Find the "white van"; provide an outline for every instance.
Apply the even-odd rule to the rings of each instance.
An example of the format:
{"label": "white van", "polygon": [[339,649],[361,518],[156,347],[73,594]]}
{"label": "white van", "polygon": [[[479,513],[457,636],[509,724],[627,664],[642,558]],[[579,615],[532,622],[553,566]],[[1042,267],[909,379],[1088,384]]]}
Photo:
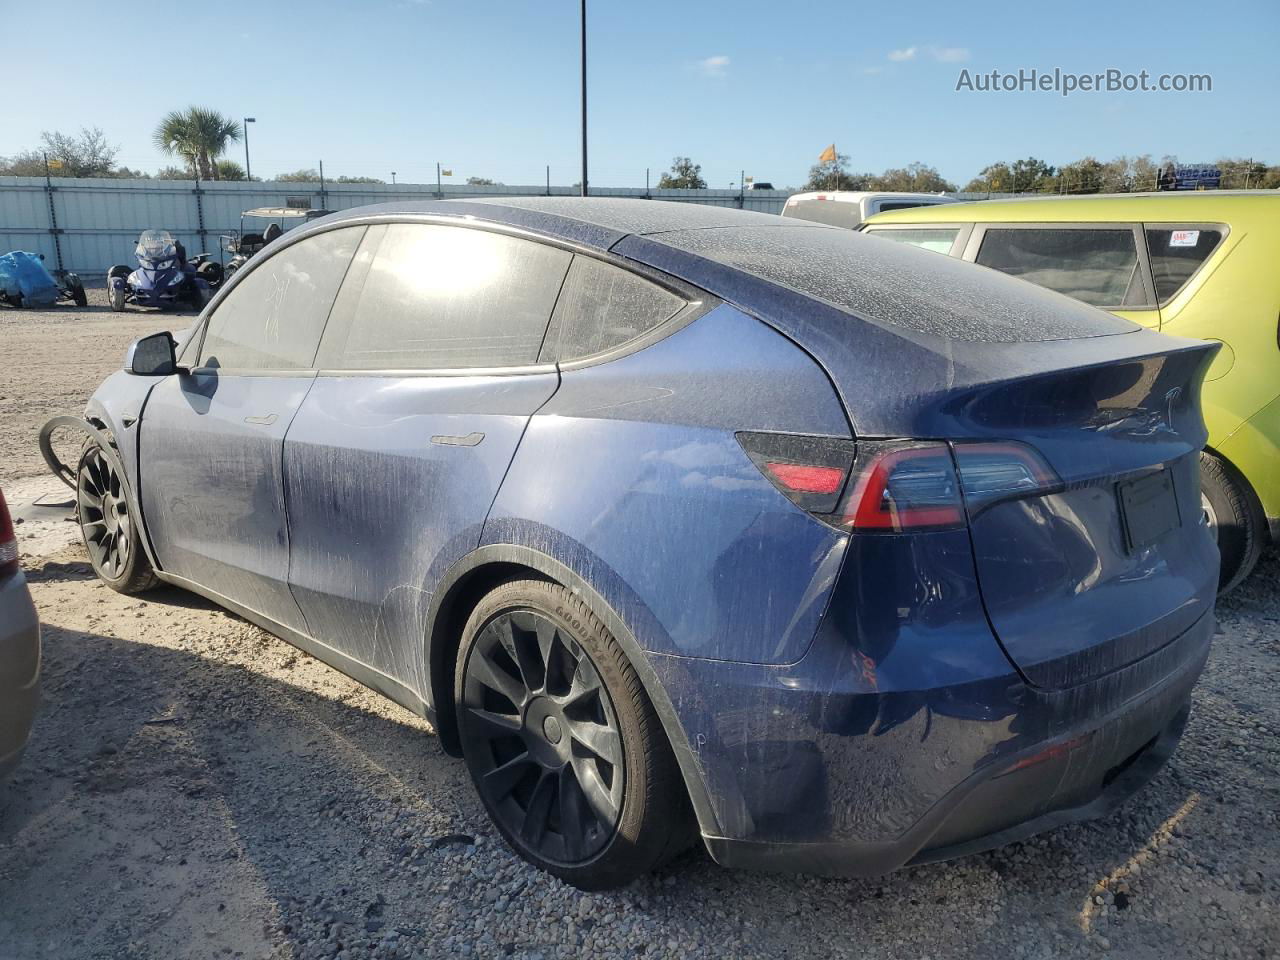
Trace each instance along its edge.
{"label": "white van", "polygon": [[866,219],[877,213],[927,205],[958,202],[955,198],[937,194],[854,191],[830,191],[794,194],[788,198],[781,215],[805,220],[855,229]]}

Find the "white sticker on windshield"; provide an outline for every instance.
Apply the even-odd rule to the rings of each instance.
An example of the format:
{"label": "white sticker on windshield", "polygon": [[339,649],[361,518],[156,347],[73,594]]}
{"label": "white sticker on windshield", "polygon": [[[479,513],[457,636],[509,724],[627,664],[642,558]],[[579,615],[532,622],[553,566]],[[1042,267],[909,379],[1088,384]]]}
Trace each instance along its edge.
{"label": "white sticker on windshield", "polygon": [[1197,245],[1200,230],[1176,230],[1171,232],[1170,243],[1170,247],[1193,247]]}

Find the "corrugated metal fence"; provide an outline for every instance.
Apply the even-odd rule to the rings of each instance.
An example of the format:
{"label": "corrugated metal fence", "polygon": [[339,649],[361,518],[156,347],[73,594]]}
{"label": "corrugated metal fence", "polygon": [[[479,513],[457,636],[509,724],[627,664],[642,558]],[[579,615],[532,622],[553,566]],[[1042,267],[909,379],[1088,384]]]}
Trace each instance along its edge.
{"label": "corrugated metal fence", "polygon": [[[573,187],[473,186],[403,184],[362,184],[318,183],[85,179],[22,177],[0,177],[0,253],[17,249],[45,254],[47,266],[72,270],[89,277],[104,275],[113,263],[134,263],[133,250],[140,231],[151,228],[168,229],[193,254],[206,251],[218,255],[219,237],[240,232],[242,211],[253,208],[294,206],[334,210],[397,199],[426,199],[505,195],[576,195]],[[592,188],[592,195],[641,197],[737,207],[776,214],[781,212],[788,191],[666,190],[635,188]],[[245,230],[261,231],[267,224],[261,220],[245,220]]]}

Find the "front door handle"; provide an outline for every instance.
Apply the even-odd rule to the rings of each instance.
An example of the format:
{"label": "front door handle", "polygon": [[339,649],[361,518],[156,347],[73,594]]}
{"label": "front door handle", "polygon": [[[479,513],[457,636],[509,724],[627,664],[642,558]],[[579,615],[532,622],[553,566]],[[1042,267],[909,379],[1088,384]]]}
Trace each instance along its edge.
{"label": "front door handle", "polygon": [[273,413],[262,416],[248,416],[244,418],[244,423],[255,425],[263,425],[268,426],[274,424],[279,417]]}

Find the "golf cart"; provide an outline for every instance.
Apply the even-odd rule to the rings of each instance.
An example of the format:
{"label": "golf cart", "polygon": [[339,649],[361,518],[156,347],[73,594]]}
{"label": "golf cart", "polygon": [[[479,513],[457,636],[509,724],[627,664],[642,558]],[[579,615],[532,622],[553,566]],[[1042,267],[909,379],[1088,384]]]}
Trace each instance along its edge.
{"label": "golf cart", "polygon": [[[232,255],[225,265],[225,278],[229,279],[252,255],[258,252],[287,229],[298,224],[290,222],[285,226],[286,221],[297,221],[308,222],[328,214],[332,211],[285,207],[262,207],[244,211],[241,216],[241,230],[238,236],[222,235],[220,239],[222,250]],[[272,220],[261,232],[244,232],[244,217]]]}

